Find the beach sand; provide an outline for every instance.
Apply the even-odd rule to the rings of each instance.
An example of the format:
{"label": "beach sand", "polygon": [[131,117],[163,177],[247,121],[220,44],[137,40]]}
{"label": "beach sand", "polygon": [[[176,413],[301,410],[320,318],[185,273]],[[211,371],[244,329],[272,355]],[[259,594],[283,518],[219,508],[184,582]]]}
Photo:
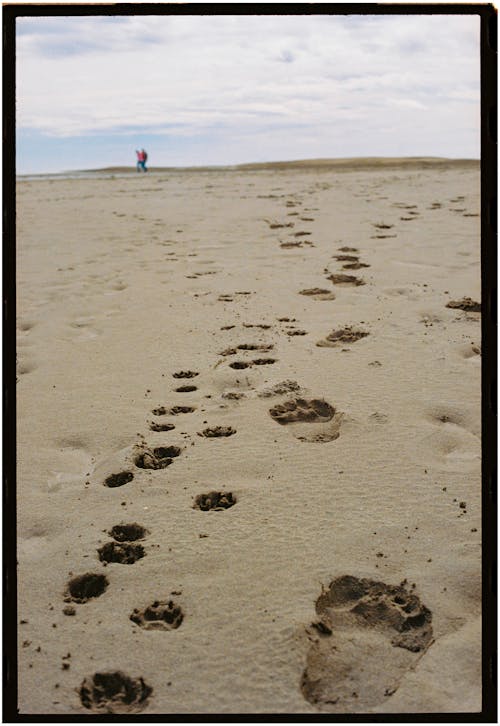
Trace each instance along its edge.
{"label": "beach sand", "polygon": [[358,165],[353,170],[324,167],[168,172],[73,179],[32,179],[18,182],[17,298],[18,312],[18,566],[19,706],[21,714],[87,715],[93,713],[226,714],[405,713],[475,712],[481,710],[480,455],[481,313],[446,305],[468,298],[480,302],[479,168],[470,164],[401,166]]}

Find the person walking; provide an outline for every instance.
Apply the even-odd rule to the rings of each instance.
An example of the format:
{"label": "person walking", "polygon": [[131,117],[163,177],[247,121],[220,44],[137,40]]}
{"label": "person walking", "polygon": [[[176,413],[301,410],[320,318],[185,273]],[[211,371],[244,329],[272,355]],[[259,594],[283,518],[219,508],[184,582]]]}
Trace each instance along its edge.
{"label": "person walking", "polygon": [[141,172],[146,172],[147,170],[146,166],[145,166],[147,158],[147,154],[145,150],[141,149],[142,150],[136,150],[137,160],[137,170],[138,172],[143,171]]}

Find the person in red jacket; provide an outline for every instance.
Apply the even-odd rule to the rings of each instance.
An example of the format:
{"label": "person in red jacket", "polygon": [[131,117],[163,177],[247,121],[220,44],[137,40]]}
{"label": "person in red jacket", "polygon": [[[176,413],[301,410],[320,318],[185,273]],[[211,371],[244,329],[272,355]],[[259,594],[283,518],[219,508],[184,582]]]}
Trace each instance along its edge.
{"label": "person in red jacket", "polygon": [[147,170],[146,166],[145,166],[147,158],[147,152],[143,149],[139,150],[136,150],[137,160],[137,172],[141,171],[146,172]]}

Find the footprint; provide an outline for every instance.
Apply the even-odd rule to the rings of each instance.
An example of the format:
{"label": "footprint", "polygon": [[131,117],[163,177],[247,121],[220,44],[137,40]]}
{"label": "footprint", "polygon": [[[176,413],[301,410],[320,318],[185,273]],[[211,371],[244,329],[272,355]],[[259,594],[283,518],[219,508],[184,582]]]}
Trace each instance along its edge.
{"label": "footprint", "polygon": [[359,257],[355,255],[346,254],[343,254],[339,255],[333,255],[334,258],[338,261],[340,261],[355,262],[359,260]]}
{"label": "footprint", "polygon": [[344,343],[352,343],[369,335],[369,333],[365,331],[355,329],[350,326],[345,326],[345,327],[333,332],[326,336],[326,339],[319,341],[315,344],[319,347],[335,347],[339,344]]}
{"label": "footprint", "polygon": [[316,601],[316,611],[321,621],[313,624],[318,634],[307,656],[307,665],[301,680],[301,690],[306,699],[323,711],[345,713],[353,712],[364,713],[382,705],[398,688],[404,676],[415,668],[419,660],[433,642],[432,614],[414,593],[407,590],[403,583],[395,586],[371,580],[346,575],[335,579]]}
{"label": "footprint", "polygon": [[241,399],[246,397],[245,393],[239,392],[228,391],[221,394],[221,398],[229,400],[241,400]]}
{"label": "footprint", "polygon": [[176,372],[172,374],[174,378],[192,378],[198,376],[199,374],[200,373],[196,372],[188,370],[189,371],[182,371]]}
{"label": "footprint", "polygon": [[211,510],[218,511],[232,507],[237,501],[231,492],[221,492],[213,491],[206,494],[201,494],[196,497],[193,507],[202,511],[207,511]]}
{"label": "footprint", "polygon": [[276,359],[270,358],[258,358],[260,359],[256,359],[252,360],[252,365],[269,365],[273,364],[277,362]]}
{"label": "footprint", "polygon": [[113,541],[105,544],[97,550],[100,561],[107,563],[111,563],[132,564],[146,555],[145,551],[142,545],[128,542],[119,542]]}
{"label": "footprint", "polygon": [[130,616],[130,620],[146,630],[160,630],[167,631],[177,629],[182,623],[184,616],[181,608],[171,600],[167,601],[156,601],[142,609],[135,608]]}
{"label": "footprint", "polygon": [[359,249],[357,248],[345,246],[338,248],[340,252],[352,252],[359,253]]}
{"label": "footprint", "polygon": [[130,524],[122,524],[113,526],[111,530],[108,533],[112,538],[118,542],[130,542],[145,538],[149,532],[142,526],[136,523]]}
{"label": "footprint", "polygon": [[250,367],[250,363],[249,363],[245,361],[235,361],[231,363],[228,366],[234,369],[239,370],[245,369]]}
{"label": "footprint", "polygon": [[232,436],[237,433],[236,429],[235,429],[230,426],[216,426],[218,427],[206,428],[202,432],[198,432],[198,436],[209,438],[226,437]]}
{"label": "footprint", "polygon": [[272,344],[241,344],[235,347],[228,348],[220,352],[219,355],[224,356],[231,356],[237,354],[238,350],[249,351],[256,351],[254,350],[267,351],[272,350],[275,346]]}
{"label": "footprint", "polygon": [[67,583],[64,600],[67,602],[86,603],[90,599],[98,597],[104,593],[110,583],[104,574],[86,573],[82,575],[74,577]]}
{"label": "footprint", "polygon": [[303,336],[308,334],[307,331],[300,329],[290,328],[285,331],[285,333],[289,336]]}
{"label": "footprint", "polygon": [[112,474],[107,477],[104,482],[104,485],[111,488],[119,487],[124,485],[133,480],[134,476],[132,472],[128,471],[124,471],[117,474]]}
{"label": "footprint", "polygon": [[255,350],[268,351],[274,348],[274,344],[241,344],[237,346],[237,350],[246,350],[251,351]]}
{"label": "footprint", "polygon": [[293,392],[297,392],[300,391],[300,385],[296,381],[290,380],[285,380],[265,389],[264,389],[256,395],[260,398],[266,398]]}
{"label": "footprint", "polygon": [[448,308],[465,310],[466,312],[481,313],[481,304],[475,301],[468,297],[464,297],[460,300],[456,301],[451,301],[445,306]]}
{"label": "footprint", "polygon": [[[338,438],[342,414],[337,413],[334,407],[322,399],[314,399],[294,398],[272,407],[268,412],[276,422],[282,425],[292,424],[294,428],[293,433],[296,438],[302,441],[319,443],[332,441]],[[309,428],[313,423],[312,430]]]}
{"label": "footprint", "polygon": [[300,290],[299,294],[304,295],[310,297],[315,300],[332,300],[336,298],[335,294],[327,289],[317,288],[309,288],[309,289]]}
{"label": "footprint", "polygon": [[84,679],[79,689],[80,701],[85,708],[97,713],[135,713],[141,711],[147,703],[147,701],[153,690],[141,677],[134,679],[119,671],[111,671],[107,672],[97,672],[91,677]]}
{"label": "footprint", "polygon": [[169,411],[170,414],[174,415],[191,413],[195,411],[196,409],[195,407],[191,406],[173,406]]}
{"label": "footprint", "polygon": [[144,447],[141,453],[139,453],[135,459],[135,464],[138,468],[158,470],[166,467],[173,463],[173,459],[179,456],[181,452],[180,448],[176,446],[172,446],[162,447],[164,446],[151,449]]}
{"label": "footprint", "polygon": [[154,422],[150,422],[149,426],[150,430],[157,432],[164,432],[169,431],[175,429],[175,425],[170,423],[163,423],[165,424]]}
{"label": "footprint", "polygon": [[342,268],[345,269],[353,269],[358,270],[356,269],[366,268],[370,267],[370,265],[366,263],[364,263],[357,261],[359,262],[348,263],[343,265]]}
{"label": "footprint", "polygon": [[362,279],[352,275],[341,274],[332,274],[326,278],[331,280],[333,284],[339,285],[354,286],[358,286],[366,284]]}
{"label": "footprint", "polygon": [[183,393],[188,392],[192,392],[197,390],[197,386],[191,385],[184,385],[186,386],[181,386],[175,389],[174,388],[175,392],[181,392]]}

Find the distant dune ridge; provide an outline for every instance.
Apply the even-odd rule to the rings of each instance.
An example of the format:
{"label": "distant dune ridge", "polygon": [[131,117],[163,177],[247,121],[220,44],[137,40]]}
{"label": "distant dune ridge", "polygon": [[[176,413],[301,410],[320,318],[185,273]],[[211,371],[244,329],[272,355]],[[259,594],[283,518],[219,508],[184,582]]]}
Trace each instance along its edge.
{"label": "distant dune ridge", "polygon": [[[378,169],[400,168],[405,169],[444,168],[478,168],[480,163],[479,159],[454,159],[442,157],[354,157],[352,158],[327,158],[247,163],[235,165],[216,165],[177,167],[178,166],[161,167],[155,166],[149,168],[159,172],[174,171],[209,171],[214,170],[223,171],[298,170],[319,169],[323,170]],[[128,171],[134,172],[136,167],[132,164],[128,166],[117,166],[95,169],[79,170],[90,172],[123,173]]]}

